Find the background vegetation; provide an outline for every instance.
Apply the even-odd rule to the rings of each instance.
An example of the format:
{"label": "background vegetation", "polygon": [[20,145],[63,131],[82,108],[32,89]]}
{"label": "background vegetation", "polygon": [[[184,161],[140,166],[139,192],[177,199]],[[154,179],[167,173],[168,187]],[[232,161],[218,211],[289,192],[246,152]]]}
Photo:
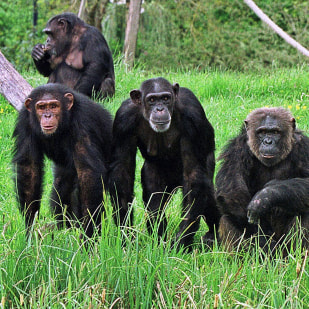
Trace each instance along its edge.
{"label": "background vegetation", "polygon": [[[309,274],[308,253],[300,250],[300,241],[285,259],[279,253],[271,258],[259,250],[244,252],[236,251],[230,254],[226,252],[216,243],[211,251],[203,246],[201,239],[208,227],[203,223],[195,238],[193,253],[177,252],[170,246],[180,220],[181,193],[177,193],[166,209],[169,220],[167,243],[158,242],[156,235],[148,235],[145,222],[146,214],[143,207],[140,180],[141,156],[137,157],[137,170],[135,188],[136,197],[133,204],[136,217],[134,227],[125,229],[125,247],[120,240],[121,231],[115,226],[111,217],[112,209],[107,195],[107,207],[103,222],[102,234],[88,251],[79,242],[80,229],[58,230],[53,229],[54,221],[48,208],[49,196],[52,185],[51,163],[47,161],[45,182],[41,216],[37,221],[30,241],[26,242],[23,220],[18,211],[14,191],[14,179],[11,165],[12,133],[17,112],[0,96],[0,250],[0,308],[166,308],[275,308],[309,308]],[[254,108],[265,106],[283,106],[290,109],[296,118],[298,127],[308,132],[309,102],[309,68],[306,66],[287,70],[280,69],[257,73],[219,72],[215,70],[166,72],[163,76],[193,90],[202,103],[208,118],[215,128],[217,156],[228,139],[236,135],[246,115]],[[114,114],[131,89],[137,88],[143,80],[153,77],[152,73],[138,69],[127,72],[122,65],[116,64],[116,97],[103,104]],[[37,74],[24,73],[24,77],[35,87],[46,80]]]}
{"label": "background vegetation", "polygon": [[[179,0],[175,1],[157,0],[144,1],[136,54],[138,64],[151,71],[163,72],[170,69],[180,68],[205,70],[208,66],[223,69],[248,70],[258,70],[264,67],[291,67],[297,63],[308,61],[305,57],[301,55],[265,26],[241,0]],[[30,55],[33,45],[45,39],[41,31],[50,17],[64,11],[78,12],[79,1],[67,0],[38,0],[38,24],[35,30],[32,24],[33,0],[0,1],[0,48],[4,54],[19,70],[34,68]],[[303,45],[309,47],[309,6],[307,1],[299,0],[260,0],[255,1],[267,15],[284,30]],[[126,21],[126,6],[109,3],[102,21],[103,31],[116,58],[122,53]]]}

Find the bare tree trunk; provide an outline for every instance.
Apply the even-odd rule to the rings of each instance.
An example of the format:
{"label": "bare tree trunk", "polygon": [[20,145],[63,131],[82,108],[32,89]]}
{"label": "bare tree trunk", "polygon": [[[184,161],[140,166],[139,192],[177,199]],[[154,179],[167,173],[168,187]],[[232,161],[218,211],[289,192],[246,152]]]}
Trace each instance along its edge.
{"label": "bare tree trunk", "polygon": [[309,57],[309,50],[308,50],[296,41],[285,32],[278,26],[265,14],[263,12],[252,0],[244,0],[244,1],[254,12],[260,19],[264,22],[274,31],[280,36],[289,44],[295,48],[304,55],[308,57]]}
{"label": "bare tree trunk", "polygon": [[81,0],[80,6],[79,8],[78,17],[82,19],[83,20],[85,20],[86,16],[86,1],[88,0]]}
{"label": "bare tree trunk", "polygon": [[0,92],[4,97],[16,110],[20,111],[23,106],[26,97],[29,95],[33,88],[31,86],[15,69],[12,64],[8,61],[0,51]]}
{"label": "bare tree trunk", "polygon": [[124,58],[125,64],[127,64],[129,68],[132,68],[133,66],[135,55],[136,46],[139,23],[140,13],[142,0],[130,0],[128,19],[126,29],[124,47]]}
{"label": "bare tree trunk", "polygon": [[106,11],[106,8],[109,2],[109,0],[81,0],[79,7],[78,17],[80,18],[87,23],[95,27],[100,30],[101,33],[102,31],[102,21]]}
{"label": "bare tree trunk", "polygon": [[102,32],[102,21],[104,16],[106,12],[107,4],[108,6],[108,0],[96,0],[92,5],[89,10],[87,22],[91,25],[95,26],[97,28]]}

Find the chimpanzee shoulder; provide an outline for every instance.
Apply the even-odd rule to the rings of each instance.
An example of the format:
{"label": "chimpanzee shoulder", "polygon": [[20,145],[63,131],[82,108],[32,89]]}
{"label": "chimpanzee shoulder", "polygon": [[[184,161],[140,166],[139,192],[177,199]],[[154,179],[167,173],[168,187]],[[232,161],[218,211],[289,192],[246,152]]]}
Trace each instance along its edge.
{"label": "chimpanzee shoulder", "polygon": [[254,157],[252,153],[251,153],[248,145],[247,142],[248,139],[245,126],[243,125],[238,135],[230,140],[228,142],[224,147],[221,153],[218,158],[218,161],[228,162],[232,161],[233,162],[238,162],[239,166],[241,166],[241,171],[247,170],[252,166]]}
{"label": "chimpanzee shoulder", "polygon": [[295,139],[295,143],[293,148],[288,158],[290,159],[295,169],[296,173],[297,173],[302,177],[309,177],[309,137],[303,134],[303,132],[299,130],[296,130],[294,134]]}
{"label": "chimpanzee shoulder", "polygon": [[[39,141],[38,137],[36,133],[33,129],[30,124],[30,114],[26,108],[27,107],[23,107],[19,113],[15,123],[15,127],[12,136],[15,140],[13,151],[13,156],[12,163],[14,164],[18,163],[22,164],[28,160],[22,155],[26,152],[30,152],[34,161],[37,162],[42,160],[43,155],[43,151],[31,151],[30,148],[33,147],[38,147]],[[31,143],[25,143],[25,140],[31,140]]]}
{"label": "chimpanzee shoulder", "polygon": [[115,116],[114,123],[113,128],[114,126],[114,132],[113,132],[115,136],[120,136],[130,134],[131,136],[139,124],[141,119],[143,118],[142,112],[140,106],[133,103],[131,99],[128,99],[124,101],[123,102],[120,107],[117,111]]}
{"label": "chimpanzee shoulder", "polygon": [[110,145],[111,141],[112,131],[112,117],[110,113],[100,104],[93,102],[90,98],[85,95],[80,93],[74,92],[76,100],[71,110],[71,127],[70,131],[72,135],[76,141],[83,135],[91,135],[91,138],[97,140],[97,145]]}
{"label": "chimpanzee shoulder", "polygon": [[201,104],[193,92],[189,89],[184,87],[180,87],[179,92],[178,99],[176,103],[175,109],[179,112],[181,120],[180,130],[183,135],[194,141],[195,146],[200,152],[205,153],[211,152],[215,150],[214,130],[207,118],[204,110]]}

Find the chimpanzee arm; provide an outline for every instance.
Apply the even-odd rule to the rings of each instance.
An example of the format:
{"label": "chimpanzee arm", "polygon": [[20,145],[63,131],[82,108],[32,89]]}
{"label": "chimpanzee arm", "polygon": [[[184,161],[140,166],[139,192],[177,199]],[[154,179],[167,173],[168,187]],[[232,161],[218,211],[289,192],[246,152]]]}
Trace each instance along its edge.
{"label": "chimpanzee arm", "polygon": [[81,208],[83,211],[83,226],[87,236],[90,237],[93,235],[95,226],[100,226],[101,218],[101,213],[103,209],[103,198],[105,185],[103,181],[106,181],[107,170],[103,161],[102,155],[94,143],[92,143],[89,136],[86,136],[79,139],[75,146],[73,155],[74,163],[77,173],[80,196]]}
{"label": "chimpanzee arm", "polygon": [[223,215],[228,215],[241,229],[247,225],[247,207],[252,197],[248,187],[248,176],[246,173],[250,170],[252,163],[245,137],[245,135],[241,135],[230,142],[222,153],[219,158],[222,162],[216,177],[216,197],[219,209]]}
{"label": "chimpanzee arm", "polygon": [[214,162],[215,162],[213,151],[206,154],[206,160],[209,165],[208,167],[202,162],[200,162],[194,152],[194,147],[188,139],[184,138],[181,142],[181,152],[183,164],[183,211],[184,219],[180,225],[178,234],[181,238],[181,243],[185,245],[191,243],[191,239],[199,226],[200,216],[204,216],[209,229],[209,233],[214,237],[214,230],[218,228],[220,215],[215,203],[213,181]]}
{"label": "chimpanzee arm", "polygon": [[[215,226],[218,227],[220,215],[215,203],[214,192],[213,179],[215,164],[214,152],[215,148],[214,131],[211,125],[208,121],[202,108],[198,101],[191,91],[181,88],[180,93],[180,97],[186,109],[181,109],[183,131],[181,141],[181,152],[183,167],[183,193],[184,197],[183,206],[183,210],[186,215],[185,220],[181,223],[179,234],[183,233],[188,234],[188,240],[183,240],[184,244],[189,243],[190,233],[192,236],[199,226],[199,215],[203,215],[209,228],[209,232],[213,235]],[[184,96],[187,103],[184,103]]]}
{"label": "chimpanzee arm", "polygon": [[[247,208],[252,198],[252,194],[249,185],[251,180],[250,177],[250,172],[252,169],[253,163],[251,154],[249,152],[246,139],[246,133],[244,132],[228,144],[219,158],[221,161],[221,165],[216,177],[216,197],[217,205],[222,215],[219,227],[219,236],[222,243],[228,250],[237,247],[241,240],[257,232],[257,226],[249,223],[247,216]],[[264,238],[259,240],[260,244],[265,243],[266,239]]]}
{"label": "chimpanzee arm", "polygon": [[53,70],[51,69],[50,64],[48,60],[50,56],[43,50],[43,45],[41,44],[36,44],[33,49],[31,54],[34,61],[36,67],[40,74],[41,74],[46,77],[47,77],[51,74]]}
{"label": "chimpanzee arm", "polygon": [[296,216],[309,211],[309,178],[292,178],[294,179],[282,180],[273,180],[267,183],[264,188],[253,197],[248,207],[248,219],[250,223],[258,223],[259,218],[264,215],[269,213],[273,208],[280,208],[288,215]]}
{"label": "chimpanzee arm", "polygon": [[20,209],[25,218],[26,228],[30,228],[36,215],[39,212],[42,192],[43,165],[44,159],[40,148],[31,134],[27,117],[28,111],[24,110],[20,112],[19,117],[13,136],[15,139],[14,155],[12,160],[16,176],[16,192]]}
{"label": "chimpanzee arm", "polygon": [[[133,199],[135,174],[137,145],[134,131],[136,124],[136,114],[139,113],[135,106],[127,100],[123,104],[116,114],[115,121],[114,119],[113,134],[112,158],[109,179],[109,189],[115,213],[114,217],[116,224],[124,225],[129,209]],[[132,210],[130,216],[133,221],[133,214]]]}
{"label": "chimpanzee arm", "polygon": [[[93,29],[89,29],[81,39],[81,46],[84,46],[83,55],[82,57],[83,61],[83,76],[78,82],[75,86],[76,90],[89,96],[91,96],[92,86],[98,91],[100,87],[106,89],[110,93],[114,94],[114,83],[112,79],[112,85],[110,79],[111,78],[114,78],[114,72],[112,56],[108,48],[106,41],[101,38],[97,38],[96,33],[94,33]],[[107,86],[102,86],[102,82],[106,79]]]}
{"label": "chimpanzee arm", "polygon": [[16,185],[17,195],[21,212],[22,212],[25,217],[26,228],[30,228],[36,215],[39,215],[39,213],[42,191],[42,179],[43,175],[42,168],[41,164],[36,164],[33,162],[29,161],[22,164],[17,163],[16,166],[17,181]]}

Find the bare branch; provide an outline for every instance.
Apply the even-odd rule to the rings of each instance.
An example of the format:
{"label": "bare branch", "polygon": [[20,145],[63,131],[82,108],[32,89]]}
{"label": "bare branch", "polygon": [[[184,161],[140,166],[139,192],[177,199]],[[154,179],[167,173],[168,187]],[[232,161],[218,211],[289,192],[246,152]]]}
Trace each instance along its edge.
{"label": "bare branch", "polygon": [[29,95],[33,88],[15,69],[12,64],[8,61],[0,51],[0,92],[4,97],[16,110],[20,111],[23,106],[26,97]]}
{"label": "bare branch", "polygon": [[244,0],[245,3],[253,10],[255,14],[273,30],[289,44],[295,48],[304,55],[308,57],[309,57],[309,50],[308,50],[299,43],[296,41],[285,32],[270,19],[252,0]]}

